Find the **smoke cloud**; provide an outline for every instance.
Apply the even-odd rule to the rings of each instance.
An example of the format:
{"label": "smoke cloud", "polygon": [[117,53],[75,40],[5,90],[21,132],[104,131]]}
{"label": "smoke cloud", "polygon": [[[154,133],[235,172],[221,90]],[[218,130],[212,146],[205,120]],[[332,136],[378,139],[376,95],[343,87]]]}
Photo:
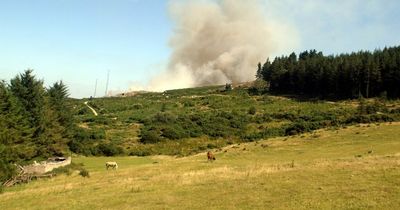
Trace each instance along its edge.
{"label": "smoke cloud", "polygon": [[294,27],[277,18],[266,18],[264,1],[252,0],[239,1],[235,0],[190,0],[186,1],[173,0],[169,1],[169,11],[175,26],[170,42],[172,53],[165,71],[153,78],[145,89],[155,91],[209,85],[242,82],[254,80],[258,62],[264,62],[266,58],[288,51],[295,50],[298,46],[298,35]]}

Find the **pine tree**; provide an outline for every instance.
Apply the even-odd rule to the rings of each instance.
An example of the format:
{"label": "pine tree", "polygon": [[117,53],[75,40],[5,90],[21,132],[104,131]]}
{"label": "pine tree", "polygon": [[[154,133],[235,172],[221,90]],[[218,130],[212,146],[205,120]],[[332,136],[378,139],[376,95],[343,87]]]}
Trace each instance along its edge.
{"label": "pine tree", "polygon": [[257,68],[258,66],[256,74],[256,79],[258,79],[262,78],[262,68],[261,63],[258,63]]}
{"label": "pine tree", "polygon": [[71,109],[68,105],[68,104],[67,100],[69,95],[67,86],[61,81],[54,83],[51,87],[47,89],[47,93],[49,97],[49,103],[50,107],[54,110],[57,116],[57,120],[61,126],[65,127],[67,129],[71,128],[73,121],[72,113]]}
{"label": "pine tree", "polygon": [[33,138],[39,138],[43,132],[44,126],[44,113],[45,109],[44,104],[44,97],[45,91],[43,85],[43,81],[37,80],[32,74],[33,70],[29,69],[23,73],[17,76],[11,80],[10,89],[13,94],[21,104],[22,108],[30,123],[30,125],[34,130]]}
{"label": "pine tree", "polygon": [[287,56],[276,57],[272,63],[268,61],[263,65],[261,73],[263,79],[269,83],[271,91],[285,92],[318,96],[331,96],[341,98],[373,97],[378,96],[382,93],[387,93],[388,98],[400,98],[400,47],[393,47],[382,50],[376,50],[372,53],[367,51],[361,51],[356,53],[346,54],[342,54],[335,56],[325,56],[320,52],[313,50],[301,52],[298,59],[294,53]]}
{"label": "pine tree", "polygon": [[0,154],[0,158],[17,161],[21,159],[31,159],[34,155],[34,144],[30,141],[33,134],[33,130],[31,129],[27,118],[23,114],[22,108],[16,99],[11,94],[4,82],[0,82],[0,144],[7,148],[5,151]]}

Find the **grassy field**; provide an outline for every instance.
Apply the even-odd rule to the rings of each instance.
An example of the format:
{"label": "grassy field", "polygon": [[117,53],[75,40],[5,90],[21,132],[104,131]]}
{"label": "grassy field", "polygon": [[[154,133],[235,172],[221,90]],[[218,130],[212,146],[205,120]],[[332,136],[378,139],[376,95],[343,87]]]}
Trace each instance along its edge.
{"label": "grassy field", "polygon": [[[217,159],[215,162],[207,162],[205,153],[179,158],[168,156],[128,157],[77,157],[72,160],[77,163],[82,162],[90,173],[90,178],[83,178],[76,172],[71,175],[61,175],[52,179],[35,181],[28,184],[6,189],[0,196],[0,209],[272,209],[400,209],[400,123],[387,124],[358,125],[341,129],[319,130],[311,133],[247,143],[235,144],[214,151]],[[115,171],[106,171],[104,165],[105,161],[118,161],[119,169]]]}

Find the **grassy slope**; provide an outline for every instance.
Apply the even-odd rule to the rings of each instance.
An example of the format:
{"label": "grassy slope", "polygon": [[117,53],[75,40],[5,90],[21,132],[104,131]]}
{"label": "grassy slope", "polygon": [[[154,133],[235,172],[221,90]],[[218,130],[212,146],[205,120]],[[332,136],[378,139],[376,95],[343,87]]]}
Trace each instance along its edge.
{"label": "grassy slope", "polygon": [[[202,209],[206,208],[217,209],[267,209],[271,208],[282,209],[363,209],[367,208],[380,209],[400,209],[400,123],[352,127],[341,130],[320,131],[290,138],[279,138],[239,145],[232,145],[216,153],[217,160],[213,163],[206,163],[205,153],[183,158],[174,158],[166,156],[157,156],[142,158],[132,157],[90,158],[77,158],[73,161],[84,163],[90,172],[91,178],[83,178],[76,174],[69,176],[60,176],[50,180],[42,180],[8,189],[0,197],[0,209],[171,209]],[[108,160],[116,160],[121,168],[116,171],[106,171],[103,164]]]}
{"label": "grassy slope", "polygon": [[[138,95],[134,97],[118,98],[105,98],[93,99],[91,102],[100,115],[96,118],[80,100],[73,101],[76,112],[84,111],[76,116],[77,124],[86,130],[94,129],[96,134],[98,130],[104,130],[105,135],[99,139],[86,141],[95,144],[103,142],[111,142],[123,147],[126,154],[138,155],[138,151],[145,151],[149,154],[188,155],[204,151],[208,148],[219,147],[227,145],[226,139],[215,138],[208,136],[202,131],[200,137],[186,138],[175,141],[168,141],[164,143],[146,145],[138,143],[142,129],[146,127],[142,122],[147,119],[151,119],[165,107],[165,113],[174,117],[180,117],[192,123],[191,116],[194,115],[206,122],[203,127],[219,127],[229,136],[231,142],[247,141],[235,132],[239,132],[244,136],[250,136],[264,131],[268,128],[281,128],[293,122],[286,119],[276,119],[275,115],[284,113],[295,116],[321,116],[336,113],[339,121],[346,116],[352,116],[357,107],[347,103],[352,101],[340,101],[335,103],[323,101],[300,101],[288,98],[269,95],[259,96],[249,96],[247,89],[238,88],[228,92],[221,92],[221,86],[166,91],[166,93],[150,93]],[[225,113],[240,116],[250,121],[245,123],[244,128],[220,124],[218,113]],[[182,127],[182,123],[172,123],[178,127],[187,130],[195,131],[194,126]],[[225,120],[239,125],[241,118],[229,120]],[[254,107],[256,111],[255,115],[248,114],[250,107]],[[162,130],[166,125],[151,125]],[[215,146],[208,147],[211,144]]]}

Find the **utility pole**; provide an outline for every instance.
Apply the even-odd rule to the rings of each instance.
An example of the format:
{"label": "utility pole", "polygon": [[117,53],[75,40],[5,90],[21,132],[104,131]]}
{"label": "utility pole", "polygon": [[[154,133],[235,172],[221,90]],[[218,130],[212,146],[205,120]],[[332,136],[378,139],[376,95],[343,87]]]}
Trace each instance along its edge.
{"label": "utility pole", "polygon": [[107,96],[108,92],[109,78],[110,70],[108,70],[107,75],[107,79],[105,92],[105,96]]}
{"label": "utility pole", "polygon": [[97,88],[97,81],[99,80],[96,79],[94,93],[93,98],[97,97],[96,96]]}

